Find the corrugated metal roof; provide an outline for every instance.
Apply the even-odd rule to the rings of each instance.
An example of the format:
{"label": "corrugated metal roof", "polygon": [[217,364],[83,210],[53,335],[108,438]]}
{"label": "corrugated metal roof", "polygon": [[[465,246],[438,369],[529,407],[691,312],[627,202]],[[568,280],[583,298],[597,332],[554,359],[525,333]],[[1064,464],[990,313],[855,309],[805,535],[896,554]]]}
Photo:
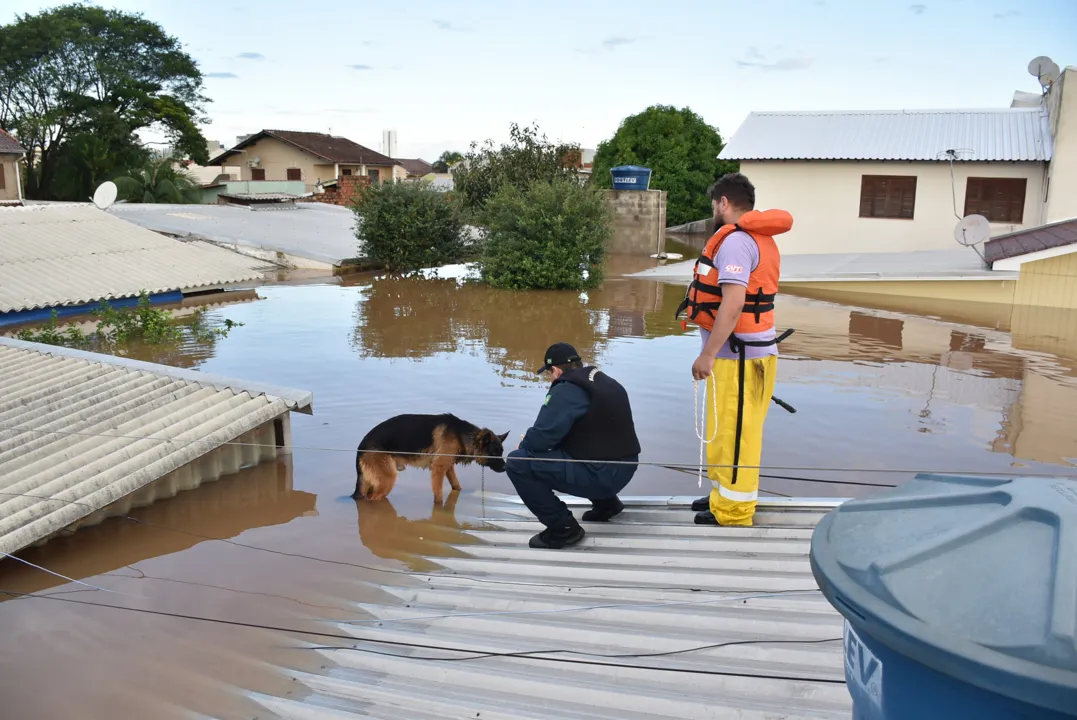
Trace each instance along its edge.
{"label": "corrugated metal roof", "polygon": [[[559,551],[530,550],[526,540],[541,527],[518,502],[498,501],[485,527],[468,531],[470,542],[454,545],[449,557],[427,558],[445,570],[404,576],[384,589],[386,601],[362,606],[372,621],[326,627],[355,636],[355,646],[393,655],[312,649],[326,656],[324,673],[289,672],[310,695],[294,692],[287,698],[258,695],[254,698],[279,718],[481,718],[485,720],[558,719],[656,720],[660,718],[850,718],[851,704],[843,676],[842,620],[817,590],[808,559],[812,527],[838,500],[761,500],[755,528],[709,528],[693,525],[688,498],[624,498],[628,509],[610,524],[585,524],[588,533],[580,547]],[[537,655],[459,660],[461,653],[363,642],[362,638],[497,653],[540,651]],[[665,654],[722,643],[739,643],[678,654]]]}
{"label": "corrugated metal roof", "polygon": [[88,205],[35,205],[24,207],[0,208],[0,313],[37,308],[88,303],[104,299],[137,296],[142,289],[152,293],[215,287],[263,278],[264,263],[206,243],[183,242],[163,236]]}
{"label": "corrugated metal roof", "polygon": [[864,160],[935,161],[947,150],[957,150],[959,161],[1046,161],[1052,158],[1052,145],[1047,114],[1045,108],[1006,108],[981,110],[927,110],[814,112],[751,112],[718,157],[724,160]]}
{"label": "corrugated metal roof", "polygon": [[[11,553],[48,537],[200,457],[293,409],[309,411],[313,400],[309,392],[271,388],[208,374],[0,337],[0,520],[0,552]],[[97,435],[169,438],[168,442],[120,437],[108,440]]]}

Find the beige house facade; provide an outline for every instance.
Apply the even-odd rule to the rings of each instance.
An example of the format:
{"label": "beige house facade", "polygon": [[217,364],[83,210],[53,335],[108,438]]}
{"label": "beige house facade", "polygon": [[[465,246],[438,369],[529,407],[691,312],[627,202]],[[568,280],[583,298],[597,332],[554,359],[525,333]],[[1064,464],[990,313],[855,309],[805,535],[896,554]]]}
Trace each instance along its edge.
{"label": "beige house facade", "polygon": [[19,203],[23,198],[21,182],[21,171],[20,164],[25,154],[24,148],[8,133],[0,129],[0,203]]}
{"label": "beige house facade", "polygon": [[401,180],[407,178],[407,170],[397,161],[345,138],[319,133],[291,131],[264,130],[250,136],[210,161],[210,165],[239,167],[239,181],[303,181],[307,191],[316,191],[319,186],[343,176],[366,176],[374,183]]}
{"label": "beige house facade", "polygon": [[794,229],[777,239],[784,254],[823,254],[952,250],[959,247],[954,236],[959,219],[975,213],[988,218],[992,238],[1077,216],[1077,71],[1069,67],[1035,105],[982,110],[799,112],[752,112],[718,157],[724,160],[736,160],[757,189],[756,207],[787,209],[794,217]]}

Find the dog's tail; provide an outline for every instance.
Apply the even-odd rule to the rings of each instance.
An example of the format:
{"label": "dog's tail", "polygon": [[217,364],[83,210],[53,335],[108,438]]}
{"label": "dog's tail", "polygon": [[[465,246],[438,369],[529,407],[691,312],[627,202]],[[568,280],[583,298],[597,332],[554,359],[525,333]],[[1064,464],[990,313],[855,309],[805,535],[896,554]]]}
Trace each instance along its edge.
{"label": "dog's tail", "polygon": [[361,461],[364,451],[358,448],[356,456],[356,476],[357,476],[355,488],[350,498],[357,499],[360,497],[362,486],[362,466]]}

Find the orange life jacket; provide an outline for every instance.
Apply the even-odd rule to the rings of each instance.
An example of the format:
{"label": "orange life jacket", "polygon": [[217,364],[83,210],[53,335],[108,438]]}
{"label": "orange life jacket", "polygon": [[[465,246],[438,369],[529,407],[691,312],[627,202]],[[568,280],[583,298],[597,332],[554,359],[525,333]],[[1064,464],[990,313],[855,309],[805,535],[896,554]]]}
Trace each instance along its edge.
{"label": "orange life jacket", "polygon": [[711,237],[695,264],[692,281],[685,298],[675,316],[687,308],[689,320],[708,331],[712,329],[722,297],[715,260],[722,244],[729,235],[738,230],[748,233],[756,241],[759,257],[758,264],[750,273],[742,315],[733,331],[735,335],[761,332],[774,329],[774,304],[778,290],[780,271],[780,253],[773,237],[791,230],[793,219],[788,211],[772,209],[763,211],[752,210],[744,214],[737,223],[724,225]]}

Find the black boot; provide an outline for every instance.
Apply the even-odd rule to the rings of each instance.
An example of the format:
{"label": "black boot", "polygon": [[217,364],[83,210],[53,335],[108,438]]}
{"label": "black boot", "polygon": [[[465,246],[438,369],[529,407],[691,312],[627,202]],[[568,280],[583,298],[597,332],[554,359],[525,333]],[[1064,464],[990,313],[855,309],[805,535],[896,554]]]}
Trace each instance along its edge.
{"label": "black boot", "polygon": [[691,507],[692,511],[699,511],[708,510],[710,506],[710,499],[709,495],[698,499],[692,502]]}
{"label": "black boot", "polygon": [[618,515],[624,510],[624,506],[620,499],[615,496],[613,498],[596,501],[592,501],[592,508],[584,512],[581,519],[586,522],[607,522],[614,517]]}
{"label": "black boot", "polygon": [[529,546],[535,549],[559,549],[576,544],[583,539],[585,532],[573,516],[569,515],[568,519],[556,526],[547,528],[530,539]]}
{"label": "black boot", "polygon": [[694,520],[695,524],[716,526],[720,525],[717,519],[711,511],[708,509],[696,513]]}

